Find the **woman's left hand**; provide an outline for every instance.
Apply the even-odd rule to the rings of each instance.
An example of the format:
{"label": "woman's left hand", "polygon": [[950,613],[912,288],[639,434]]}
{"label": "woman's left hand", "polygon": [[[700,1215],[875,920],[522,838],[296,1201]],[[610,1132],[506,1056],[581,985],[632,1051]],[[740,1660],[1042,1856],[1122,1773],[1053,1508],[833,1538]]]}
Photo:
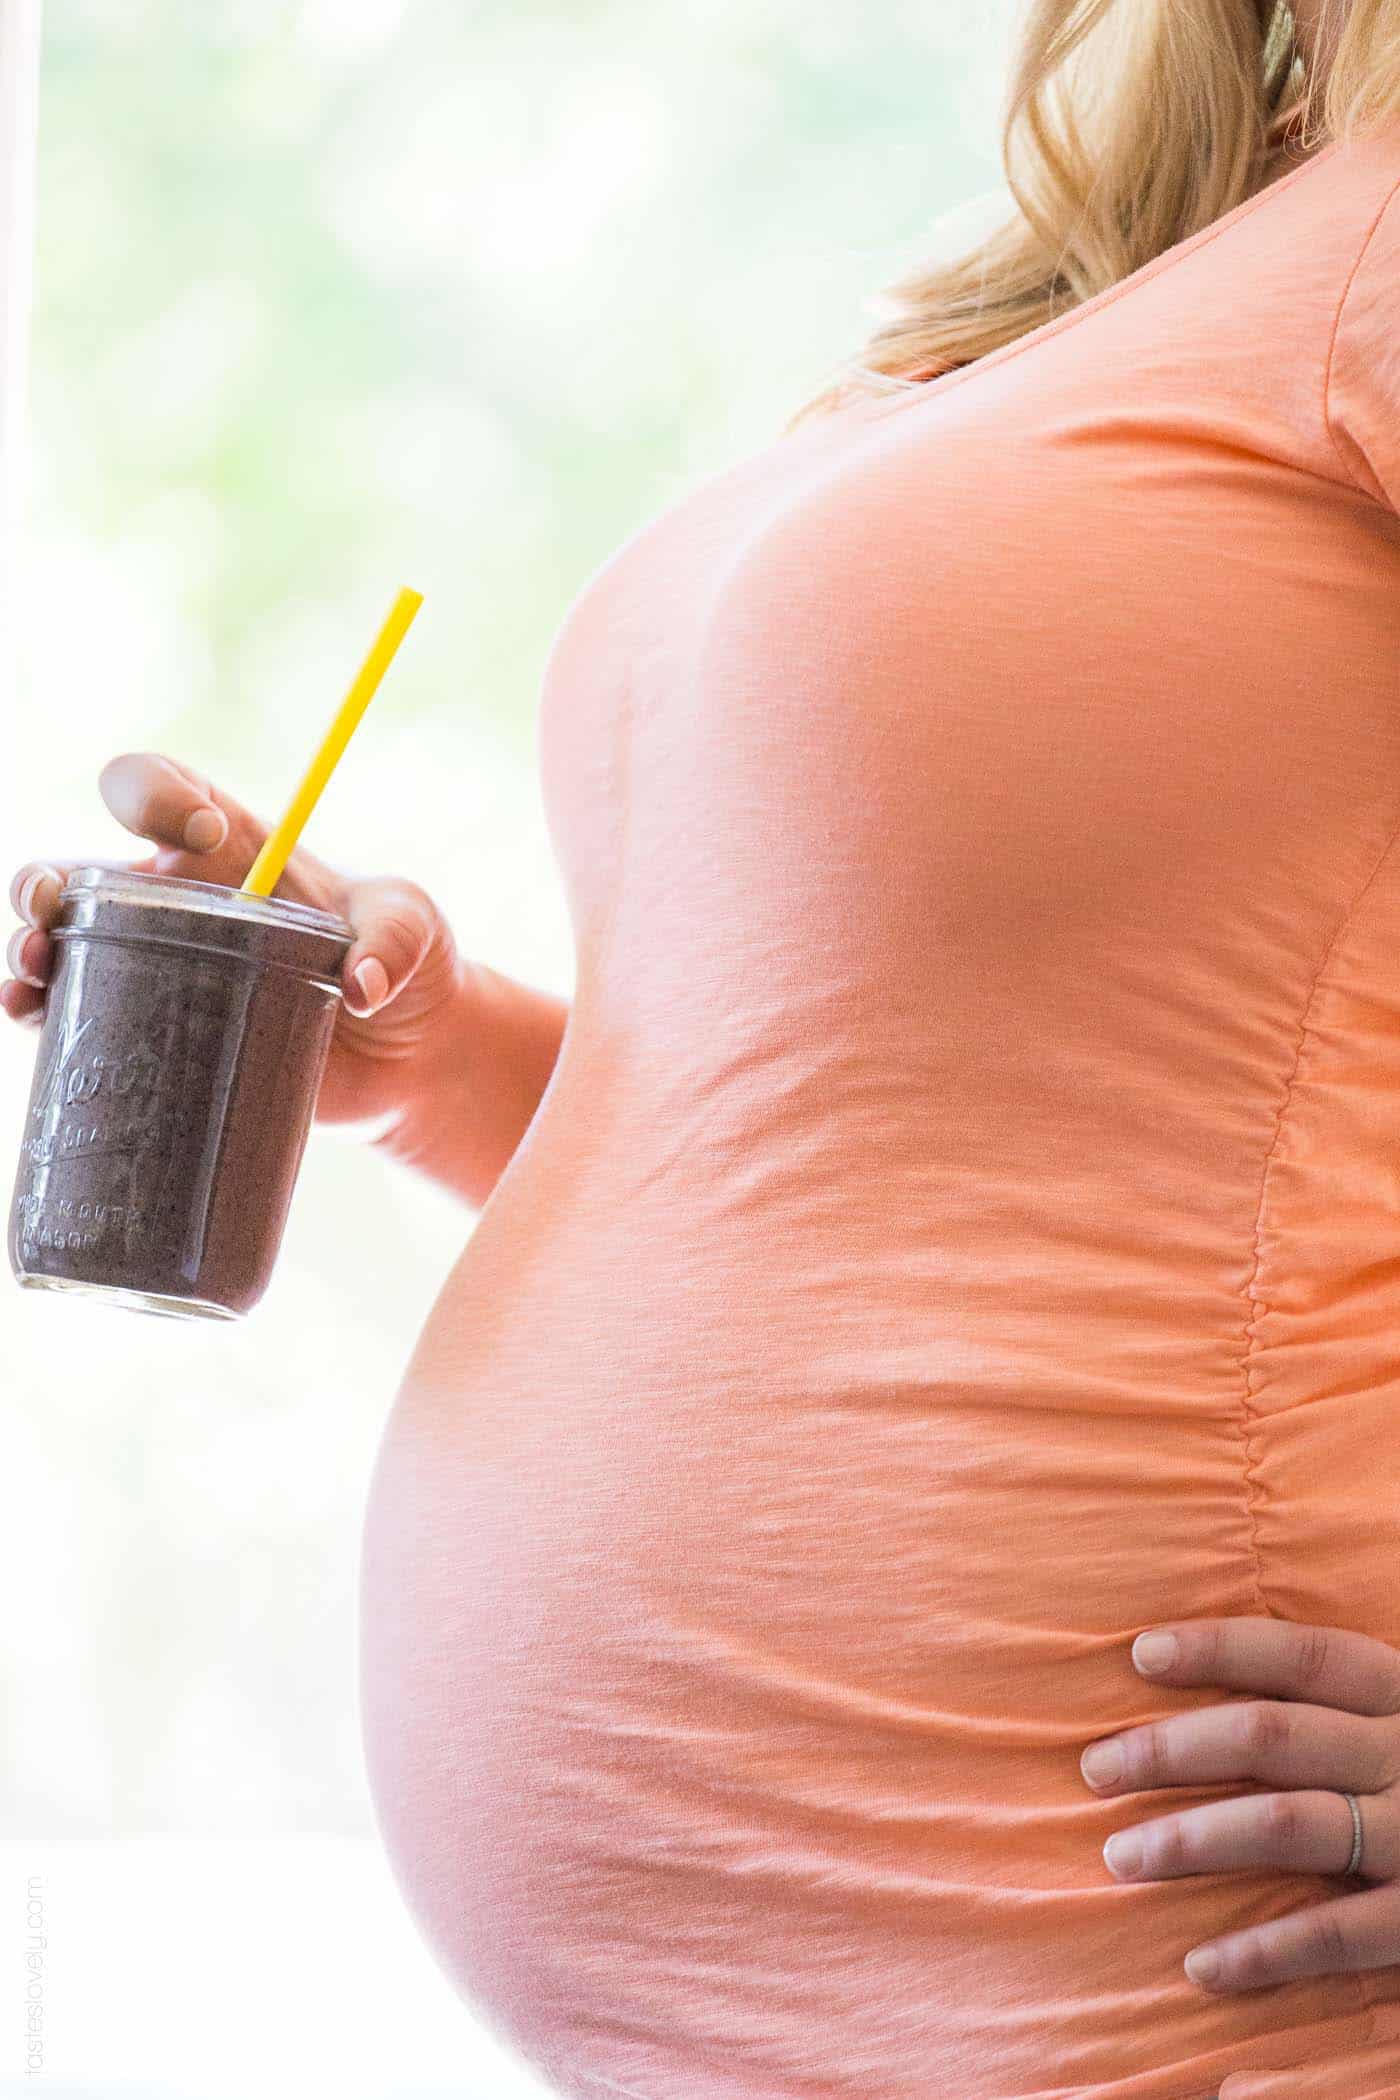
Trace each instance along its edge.
{"label": "woman's left hand", "polygon": [[[1221,1801],[1126,1827],[1107,1841],[1103,1857],[1117,1879],[1134,1881],[1272,1867],[1343,1877],[1353,1846],[1353,1817],[1341,1789],[1357,1796],[1363,1840],[1360,1868],[1347,1884],[1358,1891],[1208,1943],[1186,1956],[1187,1974],[1214,1992],[1248,1991],[1298,1978],[1400,1964],[1400,1653],[1377,1639],[1346,1630],[1293,1623],[1262,1615],[1166,1623],[1149,1631],[1176,1636],[1178,1656],[1166,1669],[1147,1671],[1137,1661],[1146,1633],[1134,1643],[1133,1661],[1145,1678],[1170,1686],[1222,1686],[1262,1695],[1251,1700],[1196,1708],[1097,1741],[1081,1760],[1084,1778],[1104,1797],[1147,1789],[1251,1781],[1282,1789]],[[1095,1785],[1088,1770],[1092,1753],[1111,1743],[1122,1752],[1122,1776]],[[1208,1977],[1196,1964],[1207,1949],[1219,1958],[1218,1972]],[[1126,1856],[1133,1842],[1141,1849],[1139,1866]]]}

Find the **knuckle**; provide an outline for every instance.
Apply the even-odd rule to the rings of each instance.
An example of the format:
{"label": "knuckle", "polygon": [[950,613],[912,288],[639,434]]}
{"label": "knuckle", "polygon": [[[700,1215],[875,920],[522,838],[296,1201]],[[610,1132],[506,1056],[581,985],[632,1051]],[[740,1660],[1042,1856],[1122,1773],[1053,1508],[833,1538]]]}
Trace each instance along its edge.
{"label": "knuckle", "polygon": [[1311,1625],[1299,1627],[1296,1672],[1298,1684],[1305,1690],[1315,1690],[1330,1674],[1334,1658],[1335,1642],[1328,1628]]}
{"label": "knuckle", "polygon": [[1226,1951],[1226,1973],[1233,1987],[1245,1989],[1256,1988],[1272,1980],[1276,1973],[1278,1964],[1277,1951],[1264,1934],[1257,1932]]}
{"label": "knuckle", "polygon": [[1193,1855],[1193,1845],[1181,1818],[1166,1820],[1157,1831],[1144,1838],[1144,1858],[1149,1871],[1169,1875],[1190,1871]]}
{"label": "knuckle", "polygon": [[188,785],[203,799],[212,799],[212,782],[207,776],[183,760],[178,760],[167,756],[161,762],[183,782]]}
{"label": "knuckle", "polygon": [[415,941],[420,940],[431,925],[435,914],[435,908],[425,890],[412,881],[396,878],[384,886],[385,904],[395,923],[404,928]]}
{"label": "knuckle", "polygon": [[1223,1683],[1226,1679],[1225,1663],[1226,1659],[1225,1628],[1218,1623],[1210,1623],[1194,1630],[1192,1637],[1194,1652],[1191,1657],[1193,1672],[1198,1670],[1207,1681]]}
{"label": "knuckle", "polygon": [[1377,1704],[1371,1711],[1380,1717],[1391,1718],[1400,1713],[1400,1651],[1392,1641],[1378,1639],[1370,1642],[1371,1656],[1377,1681]]}
{"label": "knuckle", "polygon": [[397,959],[405,959],[416,953],[423,940],[423,928],[408,913],[391,904],[375,916],[374,929],[377,938],[392,951]]}
{"label": "knuckle", "polygon": [[1287,1791],[1261,1797],[1257,1808],[1271,1858],[1274,1862],[1296,1851],[1303,1833],[1304,1815],[1299,1796]]}
{"label": "knuckle", "polygon": [[1280,1702],[1269,1700],[1247,1702],[1239,1708],[1241,1718],[1237,1726],[1242,1747],[1252,1763],[1272,1764],[1285,1755],[1292,1737],[1292,1725],[1286,1706]]}
{"label": "knuckle", "polygon": [[365,934],[372,936],[377,944],[387,944],[396,960],[406,962],[418,956],[427,946],[433,923],[434,909],[426,893],[415,884],[396,880],[375,885],[372,894],[366,896]]}
{"label": "knuckle", "polygon": [[48,864],[40,863],[23,900],[25,918],[38,930],[47,931],[56,917],[64,885],[64,877],[59,870]]}
{"label": "knuckle", "polygon": [[1302,1928],[1301,1943],[1305,1958],[1310,1964],[1315,1962],[1325,1968],[1335,1968],[1344,1965],[1346,1958],[1346,1943],[1340,1924],[1332,1912],[1332,1906],[1323,1904]]}
{"label": "knuckle", "polygon": [[1138,1744],[1129,1747],[1136,1750],[1136,1759],[1130,1757],[1129,1776],[1136,1776],[1142,1785],[1182,1783],[1173,1776],[1179,1773],[1188,1749],[1187,1743],[1182,1740],[1172,1717],[1146,1724]]}
{"label": "knuckle", "polygon": [[1123,1784],[1132,1787],[1140,1787],[1150,1782],[1153,1775],[1158,1772],[1163,1761],[1163,1740],[1159,1723],[1150,1723],[1122,1735],[1117,1739],[1122,1752],[1124,1765]]}

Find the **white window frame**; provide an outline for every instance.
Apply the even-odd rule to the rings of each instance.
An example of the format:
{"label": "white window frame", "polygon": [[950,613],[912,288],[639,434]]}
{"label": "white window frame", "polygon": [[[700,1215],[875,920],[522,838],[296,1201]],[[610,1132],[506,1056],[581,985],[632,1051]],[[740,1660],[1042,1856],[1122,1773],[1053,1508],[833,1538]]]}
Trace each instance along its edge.
{"label": "white window frame", "polygon": [[[33,252],[34,199],[41,0],[0,0],[0,724],[13,706],[18,616],[17,562],[25,476],[25,442]],[[0,798],[14,793],[3,785],[11,769],[0,767]],[[14,812],[0,807],[0,820]]]}

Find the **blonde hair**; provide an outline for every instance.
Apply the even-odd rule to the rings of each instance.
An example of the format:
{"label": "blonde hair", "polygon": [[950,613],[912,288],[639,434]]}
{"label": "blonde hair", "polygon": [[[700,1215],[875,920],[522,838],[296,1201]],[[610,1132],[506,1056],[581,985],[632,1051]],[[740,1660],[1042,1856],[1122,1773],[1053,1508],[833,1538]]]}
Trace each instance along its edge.
{"label": "blonde hair", "polygon": [[836,379],[801,407],[784,428],[855,397],[900,392],[983,357],[1120,280],[1253,195],[1274,154],[1293,136],[1305,151],[1372,131],[1400,108],[1400,0],[1322,0],[1316,49],[1332,53],[1322,96],[1296,42],[1293,13],[1281,0],[1032,0],[1014,57],[1001,126],[1003,165],[1017,211],[966,253],[914,269],[877,295],[892,311],[858,355],[838,366]]}

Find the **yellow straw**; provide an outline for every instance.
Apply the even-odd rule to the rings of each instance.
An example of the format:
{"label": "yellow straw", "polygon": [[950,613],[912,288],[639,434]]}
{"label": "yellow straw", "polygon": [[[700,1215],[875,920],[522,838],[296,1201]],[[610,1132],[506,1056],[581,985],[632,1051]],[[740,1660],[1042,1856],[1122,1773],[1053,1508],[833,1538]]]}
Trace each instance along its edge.
{"label": "yellow straw", "polygon": [[270,896],[315,805],[325,787],[406,632],[423,601],[420,592],[403,587],[280,821],[269,835],[241,887],[245,894]]}

